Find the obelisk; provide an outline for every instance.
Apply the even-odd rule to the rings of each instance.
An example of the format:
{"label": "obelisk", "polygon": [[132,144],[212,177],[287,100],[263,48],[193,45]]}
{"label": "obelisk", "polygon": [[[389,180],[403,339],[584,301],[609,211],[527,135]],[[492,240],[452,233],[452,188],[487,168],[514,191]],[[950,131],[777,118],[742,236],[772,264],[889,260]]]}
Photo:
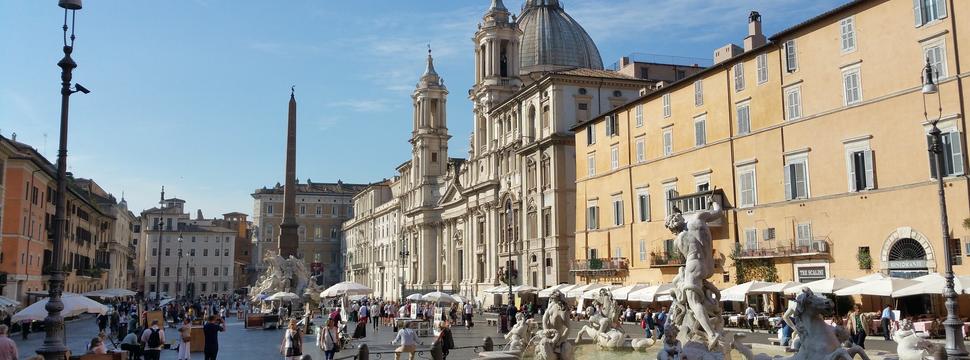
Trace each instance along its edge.
{"label": "obelisk", "polygon": [[285,181],[284,190],[283,217],[280,227],[280,236],[278,245],[279,255],[285,258],[292,256],[297,257],[298,239],[298,226],[295,215],[295,196],[297,191],[296,176],[296,104],[294,92],[294,88],[291,88],[291,96],[289,101],[285,169]]}

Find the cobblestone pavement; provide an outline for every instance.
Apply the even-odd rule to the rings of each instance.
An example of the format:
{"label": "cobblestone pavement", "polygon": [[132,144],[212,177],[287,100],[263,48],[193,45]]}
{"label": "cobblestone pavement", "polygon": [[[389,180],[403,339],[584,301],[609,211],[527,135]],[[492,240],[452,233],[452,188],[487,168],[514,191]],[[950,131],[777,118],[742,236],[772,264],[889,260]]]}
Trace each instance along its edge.
{"label": "cobblestone pavement", "polygon": [[[227,331],[220,334],[220,359],[282,359],[279,350],[283,330],[244,329],[242,322],[232,318],[227,323]],[[453,329],[456,346],[460,348],[481,345],[486,336],[492,337],[495,344],[504,344],[505,340],[497,334],[495,326],[487,326],[482,316],[478,316],[475,327],[470,330],[460,326]],[[93,316],[85,316],[66,325],[67,343],[74,354],[82,354],[88,341],[98,332]],[[361,344],[367,344],[372,354],[394,350],[395,346],[389,344],[395,334],[390,327],[380,327],[376,333],[372,326],[368,326],[367,337],[353,342],[355,348]],[[12,335],[20,351],[20,359],[27,359],[43,342],[44,333],[32,333],[27,341],[22,340],[19,333]],[[872,336],[867,339],[866,345],[870,353],[895,353],[895,344]],[[305,351],[315,359],[323,359],[322,352],[316,347],[314,335],[309,335],[304,339]],[[480,349],[454,349],[448,359],[472,359]],[[752,343],[768,344],[769,334],[763,330],[747,336],[745,342]],[[632,324],[623,325],[629,335],[636,337],[642,333],[642,329]],[[419,350],[430,348],[433,338],[429,337],[421,337]],[[337,359],[355,355],[357,349],[346,349],[337,354]],[[167,360],[176,359],[176,351],[163,351],[161,358]],[[173,343],[177,337],[177,332],[173,329],[166,329],[169,343]],[[393,359],[393,355],[386,354],[381,357],[372,355],[372,359]],[[430,360],[430,354],[425,350],[418,358]],[[574,336],[579,326],[575,321],[570,337]],[[192,359],[202,359],[202,353],[194,353]],[[355,324],[350,324],[351,331]]]}

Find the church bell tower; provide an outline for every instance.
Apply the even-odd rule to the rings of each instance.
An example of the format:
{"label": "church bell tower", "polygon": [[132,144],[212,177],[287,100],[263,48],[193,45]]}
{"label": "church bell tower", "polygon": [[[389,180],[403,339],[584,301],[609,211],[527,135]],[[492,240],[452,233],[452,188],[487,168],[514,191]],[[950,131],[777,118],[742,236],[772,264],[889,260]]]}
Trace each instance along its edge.
{"label": "church bell tower", "polygon": [[506,100],[523,85],[519,77],[519,53],[520,31],[515,18],[509,11],[501,0],[492,0],[491,5],[484,15],[477,31],[473,39],[475,47],[475,83],[468,96],[474,105],[475,123],[471,153],[472,158],[480,157],[488,151],[489,128],[486,114],[490,108]]}
{"label": "church bell tower", "polygon": [[437,177],[444,175],[447,170],[448,154],[448,141],[450,137],[447,127],[446,104],[448,92],[441,77],[435,71],[431,50],[429,47],[426,69],[412,94],[413,104],[413,130],[411,139],[412,149],[412,162],[415,185],[436,183]]}

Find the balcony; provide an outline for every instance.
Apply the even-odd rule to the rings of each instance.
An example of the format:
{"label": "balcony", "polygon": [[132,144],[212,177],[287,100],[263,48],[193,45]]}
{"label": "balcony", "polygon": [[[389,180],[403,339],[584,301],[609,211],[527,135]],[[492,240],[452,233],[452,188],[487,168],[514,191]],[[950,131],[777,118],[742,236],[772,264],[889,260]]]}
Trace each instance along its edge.
{"label": "balcony", "polygon": [[650,265],[652,268],[671,267],[677,267],[685,265],[685,259],[683,255],[678,252],[655,251],[650,253],[651,261]]}
{"label": "balcony", "polygon": [[798,257],[827,256],[831,255],[831,241],[826,237],[816,237],[809,240],[807,239],[795,241],[791,240],[781,241],[765,241],[749,244],[741,244],[736,258],[741,259],[777,258],[784,257]]}
{"label": "balcony", "polygon": [[588,277],[602,277],[615,276],[622,273],[626,273],[629,269],[629,263],[628,259],[622,257],[618,258],[614,258],[605,259],[583,259],[574,261],[570,271],[579,276]]}
{"label": "balcony", "polygon": [[[710,204],[715,201],[724,209],[724,200],[723,191],[719,189],[701,192],[675,197],[668,200],[668,206],[677,208],[683,213],[685,217],[689,219],[691,215],[710,210]],[[709,222],[709,226],[718,227],[723,225],[723,212],[722,217],[713,222]]]}

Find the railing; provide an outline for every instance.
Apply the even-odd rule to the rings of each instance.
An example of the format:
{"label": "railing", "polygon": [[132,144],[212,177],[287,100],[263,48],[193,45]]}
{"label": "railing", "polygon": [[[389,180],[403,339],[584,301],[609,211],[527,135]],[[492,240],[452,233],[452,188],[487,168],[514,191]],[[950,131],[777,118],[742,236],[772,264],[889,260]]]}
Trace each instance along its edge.
{"label": "railing", "polygon": [[651,267],[669,267],[680,266],[684,265],[685,261],[685,257],[678,252],[654,251],[656,252],[651,252]]}
{"label": "railing", "polygon": [[742,243],[738,253],[738,258],[743,259],[768,258],[803,256],[831,255],[831,241],[826,237],[816,237],[811,239],[797,240],[789,240],[773,244],[769,241],[760,242],[752,246]]}
{"label": "railing", "polygon": [[598,276],[596,275],[609,276],[615,275],[618,273],[629,271],[629,262],[627,258],[621,257],[613,257],[615,258],[593,259],[582,259],[574,261],[570,271],[582,276]]}

